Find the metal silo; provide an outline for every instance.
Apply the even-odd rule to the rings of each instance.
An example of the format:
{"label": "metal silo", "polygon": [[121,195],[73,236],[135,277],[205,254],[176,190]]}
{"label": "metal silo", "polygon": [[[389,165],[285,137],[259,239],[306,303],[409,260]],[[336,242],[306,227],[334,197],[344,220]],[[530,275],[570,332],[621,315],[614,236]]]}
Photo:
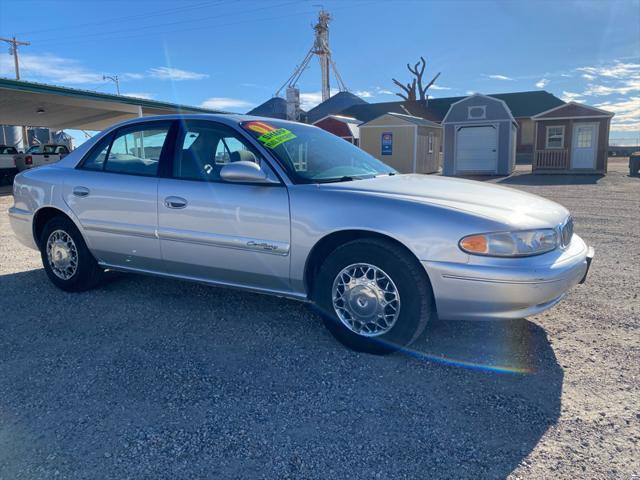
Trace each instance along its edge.
{"label": "metal silo", "polygon": [[0,125],[0,143],[8,146],[12,146],[20,150],[24,148],[22,141],[22,130],[20,126]]}

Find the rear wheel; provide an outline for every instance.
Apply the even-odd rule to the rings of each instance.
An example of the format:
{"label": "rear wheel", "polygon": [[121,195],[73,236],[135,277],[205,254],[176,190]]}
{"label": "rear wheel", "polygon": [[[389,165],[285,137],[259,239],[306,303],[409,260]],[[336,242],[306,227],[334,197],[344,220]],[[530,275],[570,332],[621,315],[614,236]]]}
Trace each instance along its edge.
{"label": "rear wheel", "polygon": [[99,267],[95,259],[88,249],[81,234],[71,220],[63,216],[57,216],[48,221],[44,228],[40,238],[40,248],[43,265],[49,279],[59,288],[66,291],[74,292],[87,290],[92,288],[98,284],[102,277],[103,270]]}
{"label": "rear wheel", "polygon": [[347,243],[334,250],[323,263],[314,284],[313,298],[330,332],[341,342],[354,350],[377,354],[387,354],[407,346],[420,336],[433,312],[433,296],[429,281],[421,265],[403,248],[389,241],[374,239],[362,239]]}

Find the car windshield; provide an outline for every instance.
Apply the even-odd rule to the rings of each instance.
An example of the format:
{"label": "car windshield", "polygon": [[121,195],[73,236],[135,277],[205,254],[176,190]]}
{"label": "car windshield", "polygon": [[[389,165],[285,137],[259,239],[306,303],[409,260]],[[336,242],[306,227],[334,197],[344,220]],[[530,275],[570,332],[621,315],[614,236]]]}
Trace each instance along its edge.
{"label": "car windshield", "polygon": [[26,152],[27,153],[42,153],[42,147],[39,145],[33,145],[35,146],[31,146]]}
{"label": "car windshield", "polygon": [[395,170],[347,141],[319,128],[301,124],[268,120],[269,121],[249,121],[241,123],[242,128],[255,138],[277,158],[295,183],[317,183],[353,180],[378,176],[396,174]]}

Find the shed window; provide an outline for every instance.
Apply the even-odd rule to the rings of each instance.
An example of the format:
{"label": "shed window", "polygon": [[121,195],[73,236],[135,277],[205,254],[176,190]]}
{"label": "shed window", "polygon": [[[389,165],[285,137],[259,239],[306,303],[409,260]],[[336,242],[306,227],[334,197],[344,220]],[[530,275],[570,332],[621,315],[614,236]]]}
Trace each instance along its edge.
{"label": "shed window", "polygon": [[486,117],[486,106],[471,106],[469,107],[468,108],[468,119],[473,120],[485,119]]}
{"label": "shed window", "polygon": [[551,149],[558,148],[564,148],[564,126],[551,126],[546,128],[546,148]]}
{"label": "shed window", "polygon": [[594,130],[589,126],[585,127],[577,127],[576,143],[578,148],[591,148],[593,141],[593,134]]}
{"label": "shed window", "polygon": [[433,133],[430,132],[428,135],[428,153],[433,153],[434,149],[434,140]]}

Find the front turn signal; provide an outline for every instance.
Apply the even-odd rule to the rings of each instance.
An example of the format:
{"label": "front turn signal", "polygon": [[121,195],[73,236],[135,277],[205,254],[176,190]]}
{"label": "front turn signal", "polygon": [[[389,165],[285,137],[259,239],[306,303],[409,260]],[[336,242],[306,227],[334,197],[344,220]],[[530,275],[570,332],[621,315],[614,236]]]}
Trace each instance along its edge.
{"label": "front turn signal", "polygon": [[460,247],[465,251],[469,253],[482,254],[488,254],[488,243],[486,235],[472,235],[464,238],[460,242]]}

